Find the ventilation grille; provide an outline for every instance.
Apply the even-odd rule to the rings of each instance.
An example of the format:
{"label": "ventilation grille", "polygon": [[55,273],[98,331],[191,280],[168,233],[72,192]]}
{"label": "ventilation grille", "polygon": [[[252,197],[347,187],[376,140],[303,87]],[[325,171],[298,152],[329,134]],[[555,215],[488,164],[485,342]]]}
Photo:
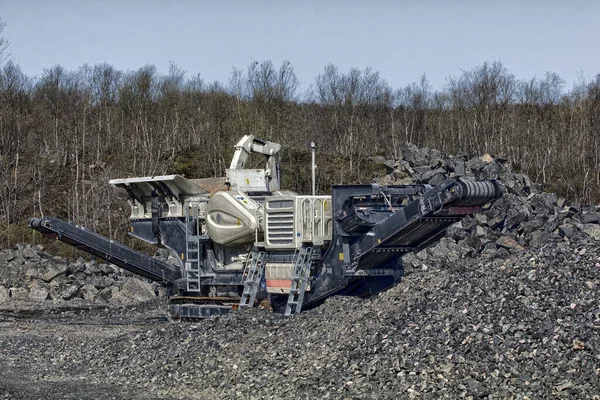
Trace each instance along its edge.
{"label": "ventilation grille", "polygon": [[266,214],[266,240],[269,245],[294,245],[294,215],[293,211],[287,211],[285,212],[270,212]]}

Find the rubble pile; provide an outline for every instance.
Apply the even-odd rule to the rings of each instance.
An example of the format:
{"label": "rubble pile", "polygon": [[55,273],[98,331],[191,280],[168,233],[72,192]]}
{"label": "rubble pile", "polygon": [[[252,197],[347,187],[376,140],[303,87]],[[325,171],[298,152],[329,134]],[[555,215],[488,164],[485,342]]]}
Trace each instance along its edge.
{"label": "rubble pile", "polygon": [[[428,270],[416,270],[395,287],[370,299],[336,297],[321,306],[291,318],[256,309],[242,311],[221,317],[197,322],[161,323],[112,331],[111,338],[62,332],[44,336],[23,334],[1,338],[4,356],[30,368],[32,379],[36,382],[84,377],[87,385],[113,384],[125,388],[139,388],[140,398],[265,399],[296,398],[371,399],[420,398],[484,398],[491,399],[562,398],[593,399],[600,391],[600,248],[593,238],[582,236],[572,239],[553,238],[539,248],[508,255],[505,259],[467,258],[441,268],[433,264]],[[38,360],[53,360],[50,369]],[[56,339],[67,336],[73,340]]]}
{"label": "rubble pile", "polygon": [[435,149],[419,148],[413,145],[407,145],[400,160],[383,162],[389,173],[378,183],[383,184],[397,184],[422,183],[434,186],[449,178],[464,180],[484,180],[497,179],[505,188],[505,194],[488,211],[463,220],[449,228],[446,237],[436,246],[431,247],[417,254],[411,254],[404,257],[405,269],[410,272],[411,267],[416,268],[433,263],[453,262],[461,258],[482,255],[501,258],[530,247],[539,247],[549,239],[572,238],[580,236],[589,236],[600,241],[600,209],[594,206],[571,203],[553,193],[546,193],[526,175],[513,171],[511,165],[504,158],[494,158],[487,154],[480,157],[469,158],[464,155],[445,156]]}
{"label": "rubble pile", "polygon": [[157,283],[151,283],[128,272],[111,265],[80,259],[72,262],[60,257],[50,255],[41,248],[28,245],[20,245],[13,249],[0,251],[0,304],[10,301],[33,302],[51,301],[55,303],[70,302],[70,306],[88,304],[127,304],[147,301],[153,299],[162,290]]}

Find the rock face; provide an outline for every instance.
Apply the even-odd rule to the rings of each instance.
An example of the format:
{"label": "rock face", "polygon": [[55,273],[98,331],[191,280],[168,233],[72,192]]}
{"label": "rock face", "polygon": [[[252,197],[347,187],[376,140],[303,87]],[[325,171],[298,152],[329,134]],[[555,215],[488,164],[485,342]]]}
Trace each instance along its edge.
{"label": "rock face", "polygon": [[158,289],[158,284],[150,283],[142,278],[127,276],[131,274],[125,272],[114,266],[81,259],[74,261],[68,261],[62,258],[53,256],[47,253],[41,248],[28,245],[20,245],[13,249],[0,251],[0,304],[13,300],[40,302],[47,301],[84,303],[82,302],[105,304],[129,304],[147,301],[154,298]]}

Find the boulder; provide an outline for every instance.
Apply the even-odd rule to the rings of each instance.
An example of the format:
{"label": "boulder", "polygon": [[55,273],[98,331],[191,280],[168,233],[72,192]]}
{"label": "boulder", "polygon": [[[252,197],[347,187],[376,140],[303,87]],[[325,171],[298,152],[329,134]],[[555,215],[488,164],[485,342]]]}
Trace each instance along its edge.
{"label": "boulder", "polygon": [[396,169],[391,174],[393,179],[397,181],[405,179],[412,179],[409,173],[406,171],[398,169]]}
{"label": "boulder", "polygon": [[127,302],[141,302],[150,300],[156,297],[154,290],[151,283],[145,282],[137,278],[126,278],[125,282],[120,288],[119,292],[119,296]]}
{"label": "boulder", "polygon": [[405,254],[402,258],[402,263],[404,267],[404,270],[405,274],[409,273],[414,269],[420,268],[422,261],[414,254],[416,253],[407,253],[409,254]]}
{"label": "boulder", "polygon": [[596,240],[600,240],[600,225],[596,224],[584,224],[580,226],[581,231],[588,235]]}
{"label": "boulder", "polygon": [[27,260],[38,258],[39,258],[39,256],[36,250],[31,245],[27,245],[22,248],[20,253],[23,258]]}
{"label": "boulder", "polygon": [[119,273],[120,269],[117,267],[111,264],[99,264],[98,267],[103,275],[109,276],[114,274]]}
{"label": "boulder", "polygon": [[490,242],[486,244],[485,244],[482,249],[481,254],[487,256],[492,256],[496,254],[498,250],[498,247],[495,242]]}
{"label": "boulder", "polygon": [[41,288],[34,288],[29,291],[29,298],[32,300],[39,301],[43,301],[48,299],[49,298],[49,294],[48,290]]}
{"label": "boulder", "polygon": [[466,165],[467,168],[474,173],[478,172],[485,167],[488,163],[489,162],[485,160],[480,157],[474,157],[467,162]]}
{"label": "boulder", "polygon": [[528,237],[528,245],[531,247],[539,247],[543,245],[549,237],[550,236],[548,232],[542,231],[533,231]]}
{"label": "boulder", "polygon": [[600,222],[600,213],[591,211],[585,211],[587,212],[582,212],[582,213],[579,219],[580,219],[581,223],[585,224],[596,223],[596,224]]}
{"label": "boulder", "polygon": [[110,286],[114,284],[115,284],[115,280],[107,276],[99,275],[101,276],[93,276],[88,279],[89,283],[96,287],[99,290]]}
{"label": "boulder", "polygon": [[495,162],[493,157],[490,154],[486,153],[479,158],[483,161],[489,164]]}
{"label": "boulder", "polygon": [[454,160],[453,165],[453,171],[456,175],[458,177],[465,176],[466,174],[466,164],[464,160]]}
{"label": "boulder", "polygon": [[101,275],[102,271],[98,267],[94,261],[92,261],[87,263],[86,262],[85,267],[84,274],[90,276]]}
{"label": "boulder", "polygon": [[4,265],[11,261],[13,261],[16,257],[16,252],[14,252],[9,250],[5,250],[1,252],[0,253],[0,264]]}
{"label": "boulder", "polygon": [[444,170],[442,169],[438,169],[430,171],[426,174],[428,179],[424,179],[426,182],[433,186],[435,186],[441,183],[446,179],[446,175]]}
{"label": "boulder", "polygon": [[66,267],[67,266],[61,266],[64,268],[60,269],[55,266],[48,266],[44,272],[40,275],[38,277],[43,281],[47,283],[51,282],[53,280],[57,277],[65,273]]}
{"label": "boulder", "polygon": [[477,226],[476,229],[475,234],[477,237],[484,238],[488,236],[490,232],[490,229],[484,226]]}
{"label": "boulder", "polygon": [[9,297],[13,300],[28,300],[29,298],[29,293],[27,289],[20,287],[11,287],[9,290]]}
{"label": "boulder", "polygon": [[25,277],[29,280],[31,280],[37,277],[39,273],[37,269],[31,268],[25,272]]}
{"label": "boulder", "polygon": [[79,293],[82,286],[80,284],[76,283],[72,283],[72,284],[67,285],[66,289],[62,292],[61,291],[60,297],[64,300],[70,300],[76,297]]}
{"label": "boulder", "polygon": [[561,225],[560,225],[558,229],[562,237],[572,238],[579,234],[579,231],[576,226],[570,223],[565,223]]}
{"label": "boulder", "polygon": [[549,214],[554,213],[554,208],[557,204],[558,198],[556,194],[544,193],[539,194],[535,194],[529,199],[529,203],[536,214]]}
{"label": "boulder", "polygon": [[519,231],[520,231],[526,234],[529,234],[535,231],[540,229],[544,226],[547,221],[546,217],[541,216],[537,215],[533,219],[526,221],[519,227]]}
{"label": "boulder", "polygon": [[493,160],[490,161],[490,162],[481,169],[479,174],[478,177],[480,179],[497,179],[502,170],[502,166],[500,164]]}
{"label": "boulder", "polygon": [[525,250],[525,248],[516,241],[513,237],[507,236],[503,236],[496,240],[496,245],[500,247],[502,247],[508,250],[512,253],[517,252],[521,252]]}
{"label": "boulder", "polygon": [[564,215],[560,213],[554,213],[556,214],[552,216],[547,219],[544,224],[542,229],[546,232],[552,232],[556,230],[561,224],[564,219]]}
{"label": "boulder", "polygon": [[419,148],[413,144],[408,144],[403,150],[403,159],[407,161],[411,166],[421,166],[428,165],[429,159],[428,154],[430,149],[424,148]]}
{"label": "boulder", "polygon": [[5,288],[4,286],[0,286],[0,304],[2,304],[10,300],[10,296],[9,289]]}
{"label": "boulder", "polygon": [[390,159],[391,160],[386,160],[382,163],[386,170],[386,174],[390,174],[395,170],[396,170],[397,165],[395,161]]}
{"label": "boulder", "polygon": [[81,293],[84,299],[88,301],[94,301],[98,295],[99,291],[94,285],[88,284],[84,284],[81,289]]}
{"label": "boulder", "polygon": [[506,212],[506,217],[504,221],[504,228],[510,230],[514,230],[518,228],[521,223],[527,220],[531,213],[527,205],[514,202],[512,207],[509,208]]}
{"label": "boulder", "polygon": [[443,163],[443,156],[439,150],[435,149],[430,149],[428,153],[428,165],[433,169],[435,169],[441,167]]}
{"label": "boulder", "polygon": [[99,291],[96,295],[94,300],[97,302],[108,302],[112,299],[112,295],[113,291],[114,290],[110,289],[114,287],[117,291],[118,293],[118,287],[114,286],[110,286],[112,287],[107,287]]}

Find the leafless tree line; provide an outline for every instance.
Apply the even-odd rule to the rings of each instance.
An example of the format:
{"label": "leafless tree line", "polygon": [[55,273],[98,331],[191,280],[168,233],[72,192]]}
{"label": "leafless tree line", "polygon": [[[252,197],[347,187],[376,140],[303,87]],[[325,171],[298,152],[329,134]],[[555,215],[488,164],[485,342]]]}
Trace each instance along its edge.
{"label": "leafless tree line", "polygon": [[425,77],[401,89],[394,89],[372,69],[343,71],[330,64],[315,79],[306,93],[300,93],[298,79],[289,61],[276,68],[271,61],[255,62],[245,69],[233,69],[228,84],[204,82],[200,75],[190,76],[173,64],[165,75],[149,65],[127,73],[107,64],[85,65],[73,72],[56,65],[37,77],[26,76],[15,62],[5,61],[0,72],[0,239],[4,245],[23,238],[1,234],[14,225],[23,226],[28,216],[46,214],[68,218],[115,237],[122,237],[127,211],[123,196],[106,184],[110,178],[178,173],[191,177],[223,176],[235,142],[246,133],[283,143],[284,184],[294,191],[309,192],[308,142],[318,142],[318,190],[325,194],[331,184],[367,182],[383,170],[375,164],[373,156],[398,159],[406,143],[437,148],[447,153],[491,154],[506,157],[526,174],[573,200],[598,203],[600,196],[600,77],[581,81],[568,91],[559,75],[552,73],[528,80],[519,80],[499,62],[487,63],[447,79],[443,90],[434,90]]}

